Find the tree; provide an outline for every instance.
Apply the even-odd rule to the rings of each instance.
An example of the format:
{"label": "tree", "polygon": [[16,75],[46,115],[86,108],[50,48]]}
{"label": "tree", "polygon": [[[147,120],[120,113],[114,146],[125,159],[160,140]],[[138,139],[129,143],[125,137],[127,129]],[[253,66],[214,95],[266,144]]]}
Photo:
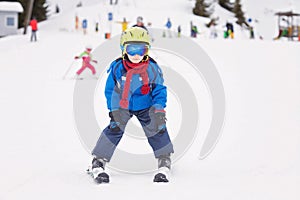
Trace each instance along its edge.
{"label": "tree", "polygon": [[193,13],[196,15],[204,17],[211,17],[209,16],[213,13],[209,10],[211,5],[207,3],[205,3],[205,0],[196,0],[195,6],[193,10]]}
{"label": "tree", "polygon": [[[47,19],[48,7],[47,3],[46,5],[46,0],[35,0],[33,6],[32,17],[34,16],[37,20],[38,21],[43,21]],[[27,9],[27,5],[28,7],[29,1],[27,0],[15,0],[15,2],[20,2],[24,10],[24,12],[19,15],[19,27],[23,27],[24,26],[25,14],[26,14],[25,12]]]}
{"label": "tree", "polygon": [[231,0],[218,0],[219,5],[225,9],[231,12],[233,11],[234,4],[229,1]]}
{"label": "tree", "polygon": [[235,3],[233,8],[233,12],[235,15],[235,16],[237,19],[236,23],[240,25],[241,27],[244,23],[247,27],[249,26],[247,22],[246,21],[243,10],[242,9],[241,1],[239,0],[235,0]]}
{"label": "tree", "polygon": [[[47,3],[46,5],[46,0],[35,0],[34,3],[32,16],[33,16],[39,21],[43,21],[47,19],[48,7]],[[29,0],[25,0],[27,1]]]}

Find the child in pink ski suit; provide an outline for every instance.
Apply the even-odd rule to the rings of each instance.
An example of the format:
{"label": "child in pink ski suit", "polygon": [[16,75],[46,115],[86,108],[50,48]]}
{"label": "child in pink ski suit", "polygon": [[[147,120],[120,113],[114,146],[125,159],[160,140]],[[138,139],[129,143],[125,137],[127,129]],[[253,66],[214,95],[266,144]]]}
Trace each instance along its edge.
{"label": "child in pink ski suit", "polygon": [[89,68],[92,72],[92,73],[95,77],[96,72],[95,67],[90,63],[91,61],[97,63],[97,61],[96,60],[92,60],[92,56],[91,54],[92,48],[90,47],[86,47],[86,50],[78,56],[75,56],[75,60],[76,59],[82,58],[82,66],[76,73],[78,77],[86,68]]}

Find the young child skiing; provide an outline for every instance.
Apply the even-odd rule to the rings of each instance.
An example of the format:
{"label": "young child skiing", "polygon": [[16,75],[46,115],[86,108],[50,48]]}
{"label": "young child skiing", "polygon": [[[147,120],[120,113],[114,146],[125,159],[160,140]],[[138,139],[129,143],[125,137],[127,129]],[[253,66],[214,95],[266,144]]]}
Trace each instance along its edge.
{"label": "young child skiing", "polygon": [[164,109],[166,107],[167,93],[166,86],[163,85],[164,82],[161,70],[157,64],[148,54],[151,39],[147,30],[139,27],[131,27],[122,33],[120,44],[122,52],[122,58],[119,58],[112,63],[108,72],[109,76],[106,82],[105,93],[107,101],[107,106],[109,110],[110,123],[102,132],[92,152],[93,158],[90,172],[97,183],[109,183],[109,176],[105,170],[105,164],[110,161],[115,150],[124,133],[127,122],[134,116],[139,120],[147,137],[149,143],[153,150],[155,158],[158,160],[158,172],[154,177],[154,182],[168,182],[168,173],[171,168],[171,161],[170,156],[174,151],[166,126],[166,113]]}
{"label": "young child skiing", "polygon": [[87,46],[84,52],[82,52],[79,56],[75,56],[75,59],[79,59],[82,58],[82,67],[76,72],[77,76],[77,79],[83,71],[87,68],[89,68],[92,72],[92,73],[96,79],[96,71],[94,66],[90,63],[91,61],[95,63],[97,63],[97,61],[96,60],[92,60],[92,54],[91,56],[92,47],[88,46]]}

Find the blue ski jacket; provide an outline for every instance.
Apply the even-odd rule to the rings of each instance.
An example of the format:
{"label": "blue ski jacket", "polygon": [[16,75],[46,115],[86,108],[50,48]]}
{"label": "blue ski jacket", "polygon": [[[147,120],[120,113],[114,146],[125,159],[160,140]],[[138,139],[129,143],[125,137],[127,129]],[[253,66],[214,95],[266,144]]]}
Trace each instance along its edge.
{"label": "blue ski jacket", "polygon": [[170,20],[168,20],[166,24],[166,26],[169,30],[172,26],[172,24]]}
{"label": "blue ski jacket", "polygon": [[[143,84],[143,82],[139,74],[134,74],[131,81],[130,88],[128,96],[129,105],[128,109],[134,111],[142,110],[153,106],[155,109],[160,110],[164,109],[166,107],[167,95],[167,89],[164,85],[164,81],[162,72],[160,68],[155,61],[151,57],[150,59],[147,71],[149,79],[150,92],[146,95],[142,94],[140,89]],[[120,102],[122,95],[126,78],[126,70],[122,62],[122,57],[112,62],[107,72],[109,73],[106,83],[105,90],[105,94],[107,102],[107,106],[110,111],[116,110],[120,108]]]}

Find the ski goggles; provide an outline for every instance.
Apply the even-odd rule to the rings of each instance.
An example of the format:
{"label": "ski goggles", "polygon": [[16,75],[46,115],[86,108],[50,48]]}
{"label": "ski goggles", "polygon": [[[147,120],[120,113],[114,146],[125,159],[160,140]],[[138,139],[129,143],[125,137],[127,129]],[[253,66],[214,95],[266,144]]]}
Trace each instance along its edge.
{"label": "ski goggles", "polygon": [[126,53],[131,56],[138,55],[142,56],[147,54],[149,50],[149,45],[145,44],[135,43],[131,44],[126,44],[124,48],[125,53]]}

